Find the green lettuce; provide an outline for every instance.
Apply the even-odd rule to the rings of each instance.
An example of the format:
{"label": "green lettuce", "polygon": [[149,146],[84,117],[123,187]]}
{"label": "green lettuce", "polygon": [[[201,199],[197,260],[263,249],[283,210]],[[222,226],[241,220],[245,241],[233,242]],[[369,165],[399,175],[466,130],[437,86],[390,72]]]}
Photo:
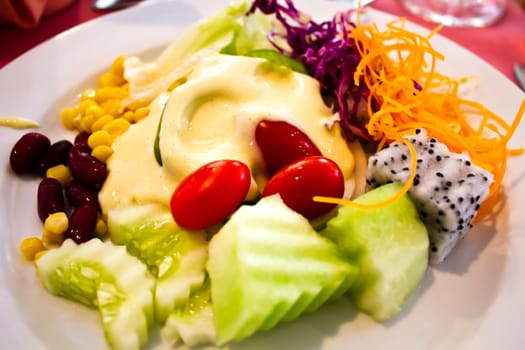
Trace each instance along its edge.
{"label": "green lettuce", "polygon": [[239,0],[231,3],[225,8],[213,15],[200,20],[181,36],[167,47],[154,62],[145,62],[137,57],[128,57],[124,63],[126,79],[129,83],[129,98],[127,103],[148,103],[168,89],[180,83],[198,61],[212,54],[221,52],[240,55],[255,49],[268,49],[272,47],[265,36],[271,27],[272,17],[261,14],[246,15],[250,8],[251,0]]}

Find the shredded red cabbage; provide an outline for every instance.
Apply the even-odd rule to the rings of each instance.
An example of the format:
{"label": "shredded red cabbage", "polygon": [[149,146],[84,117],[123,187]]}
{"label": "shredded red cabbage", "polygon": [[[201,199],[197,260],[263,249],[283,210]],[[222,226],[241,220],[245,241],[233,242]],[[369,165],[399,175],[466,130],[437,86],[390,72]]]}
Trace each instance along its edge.
{"label": "shredded red cabbage", "polygon": [[319,23],[313,21],[311,17],[295,8],[292,0],[284,0],[282,5],[279,0],[254,0],[249,14],[258,10],[267,15],[274,15],[280,27],[274,27],[267,37],[271,43],[281,52],[301,62],[307,69],[309,73],[320,82],[322,94],[326,96],[335,96],[336,104],[332,107],[334,111],[339,113],[339,122],[348,140],[353,140],[357,137],[367,140],[372,140],[365,127],[359,105],[365,101],[370,93],[364,83],[355,86],[353,82],[354,72],[361,58],[354,41],[348,38],[347,32],[356,26],[350,19],[350,11],[336,14],[332,20]]}

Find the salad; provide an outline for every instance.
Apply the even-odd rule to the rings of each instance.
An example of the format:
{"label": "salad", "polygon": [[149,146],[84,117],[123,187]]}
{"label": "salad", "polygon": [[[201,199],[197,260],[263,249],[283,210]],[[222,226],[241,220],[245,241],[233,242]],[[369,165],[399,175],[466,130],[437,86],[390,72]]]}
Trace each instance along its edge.
{"label": "salad", "polygon": [[[221,344],[232,343],[314,311],[329,301],[349,296],[354,306],[381,323],[397,314],[426,273],[429,263],[441,263],[477,220],[489,214],[499,194],[507,154],[520,154],[520,150],[508,150],[507,143],[523,115],[524,104],[510,126],[483,106],[458,96],[460,82],[434,72],[434,61],[443,57],[428,45],[428,38],[404,31],[398,22],[385,31],[350,21],[350,12],[337,14],[330,22],[316,23],[291,2],[241,1],[202,21],[167,48],[155,62],[145,62],[136,57],[119,57],[99,80],[99,88],[83,92],[79,106],[62,111],[63,126],[80,131],[74,142],[49,140],[38,132],[25,135],[13,148],[10,167],[17,173],[46,173],[38,189],[39,215],[44,224],[44,235],[24,241],[20,250],[34,261],[43,284],[49,291],[99,310],[108,344],[115,348],[136,348],[146,345],[151,328],[160,324],[162,338],[168,343]],[[399,53],[400,60],[392,59],[392,49]]]}

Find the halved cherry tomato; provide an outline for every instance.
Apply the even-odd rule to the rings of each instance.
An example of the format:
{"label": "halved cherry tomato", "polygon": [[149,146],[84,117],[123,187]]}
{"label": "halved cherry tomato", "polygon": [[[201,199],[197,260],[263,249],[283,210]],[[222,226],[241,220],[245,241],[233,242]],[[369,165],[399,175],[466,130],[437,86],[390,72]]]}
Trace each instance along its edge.
{"label": "halved cherry tomato", "polygon": [[235,160],[219,160],[204,165],[183,179],[174,192],[170,201],[170,206],[173,218],[178,225],[189,230],[199,230],[208,228],[223,221],[239,207],[244,200],[249,190],[251,180],[249,168],[243,163]]}
{"label": "halved cherry tomato", "polygon": [[341,170],[337,164],[328,158],[316,156],[304,158],[287,165],[270,178],[263,190],[263,196],[268,196],[277,193],[279,193],[285,204],[289,207],[310,220],[327,213],[336,206],[333,204],[322,203],[313,201],[313,197],[317,195],[342,198],[344,191],[344,177]]}
{"label": "halved cherry tomato", "polygon": [[275,121],[263,120],[257,124],[255,132],[255,139],[258,146],[262,153],[268,172],[270,176],[274,174],[283,167],[299,159],[311,156],[321,156],[322,154],[317,147],[306,134],[294,126],[284,121]]}

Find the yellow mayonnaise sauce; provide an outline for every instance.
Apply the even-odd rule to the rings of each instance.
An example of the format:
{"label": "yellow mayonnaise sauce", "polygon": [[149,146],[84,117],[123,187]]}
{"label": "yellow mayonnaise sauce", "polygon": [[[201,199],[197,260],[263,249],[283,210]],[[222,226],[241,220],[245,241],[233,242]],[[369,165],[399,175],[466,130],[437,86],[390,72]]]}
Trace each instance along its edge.
{"label": "yellow mayonnaise sauce", "polygon": [[0,115],[0,126],[8,127],[16,129],[20,129],[37,128],[41,125],[38,123],[32,120],[18,117],[6,116],[8,117],[1,117]]}
{"label": "yellow mayonnaise sauce", "polygon": [[[244,162],[251,170],[253,180],[249,197],[256,198],[267,180],[262,156],[255,142],[254,130],[260,120],[284,120],[305,132],[323,154],[338,163],[347,181],[351,183],[355,165],[353,155],[342,135],[337,124],[333,124],[334,114],[323,102],[318,81],[308,76],[273,65],[262,59],[218,54],[204,59],[187,75],[184,83],[158,97],[151,105],[149,116],[129,129],[113,143],[114,153],[108,161],[109,175],[99,196],[103,211],[122,204],[159,202],[167,205],[176,186],[185,176],[208,162],[223,159],[234,159]],[[159,143],[163,166],[158,165],[154,155],[154,144],[160,117],[164,108]]]}

